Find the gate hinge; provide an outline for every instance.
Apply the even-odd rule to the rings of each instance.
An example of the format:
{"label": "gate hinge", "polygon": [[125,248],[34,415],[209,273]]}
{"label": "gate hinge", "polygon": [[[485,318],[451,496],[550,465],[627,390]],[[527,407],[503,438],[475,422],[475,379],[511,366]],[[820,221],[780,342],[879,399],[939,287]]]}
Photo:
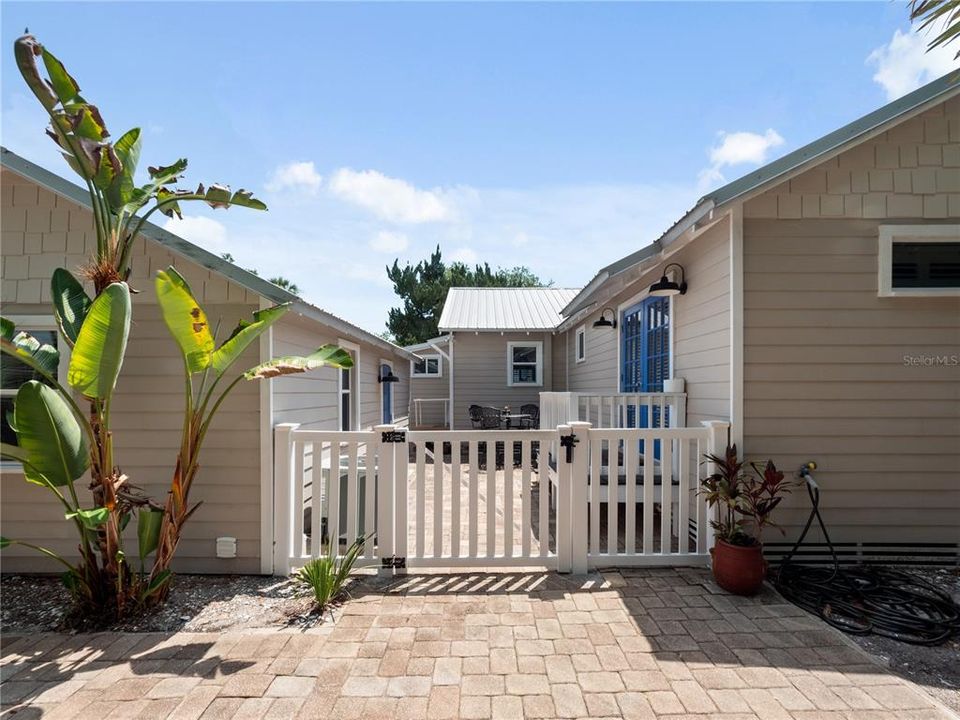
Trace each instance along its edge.
{"label": "gate hinge", "polygon": [[574,446],[580,441],[575,434],[567,435],[561,436],[560,441],[560,445],[566,449],[566,463],[573,463],[573,454]]}
{"label": "gate hinge", "polygon": [[406,442],[406,435],[404,431],[392,430],[394,431],[386,431],[382,432],[382,443],[401,443]]}
{"label": "gate hinge", "polygon": [[381,565],[383,569],[406,569],[406,557],[390,556],[392,557],[387,557],[381,558]]}

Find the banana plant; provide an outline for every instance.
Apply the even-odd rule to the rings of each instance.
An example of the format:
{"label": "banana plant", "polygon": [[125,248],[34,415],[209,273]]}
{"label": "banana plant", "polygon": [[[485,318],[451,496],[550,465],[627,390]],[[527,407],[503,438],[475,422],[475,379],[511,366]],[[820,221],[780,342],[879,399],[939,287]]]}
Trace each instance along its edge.
{"label": "banana plant", "polygon": [[[147,221],[156,211],[169,217],[181,215],[181,203],[199,200],[215,208],[238,206],[265,211],[266,205],[244,189],[234,192],[219,183],[188,190],[175,187],[188,166],[185,158],[147,169],[146,182],[136,176],[143,142],[139,127],[126,132],[113,142],[99,109],[80,94],[80,86],[59,60],[28,33],[14,43],[14,56],[22,77],[49,116],[48,134],[59,147],[67,164],[82,178],[89,194],[97,243],[95,252],[82,269],[83,276],[93,283],[93,295],[88,295],[81,281],[65,268],[54,271],[51,286],[55,316],[62,337],[72,349],[66,388],[57,381],[58,350],[14,329],[13,323],[2,320],[1,352],[32,367],[38,376],[19,389],[9,423],[17,434],[18,446],[3,445],[2,455],[22,463],[27,480],[50,489],[64,505],[65,517],[76,525],[79,535],[79,562],[73,565],[46,548],[28,545],[66,565],[65,581],[84,611],[122,615],[129,609],[157,596],[170,577],[152,572],[148,583],[142,571],[147,556],[158,552],[163,509],[141,494],[122,472],[114,451],[110,409],[113,393],[123,363],[131,316],[130,262],[132,246]],[[141,573],[132,572],[123,545],[123,531],[136,512]],[[82,507],[74,484],[88,474],[94,507]],[[89,410],[82,410],[72,394],[82,396]],[[2,538],[0,549],[18,541]]]}
{"label": "banana plant", "polygon": [[[115,142],[108,141],[110,134],[98,108],[85,100],[76,81],[57,58],[31,35],[26,34],[16,40],[14,47],[17,66],[27,85],[51,118],[47,133],[59,147],[68,165],[83,179],[90,195],[97,238],[96,260],[86,268],[98,295],[109,283],[128,280],[132,246],[139,232],[153,213],[158,212],[169,217],[181,215],[180,203],[201,200],[216,209],[237,206],[266,211],[265,204],[243,188],[232,192],[228,186],[217,184],[199,185],[194,191],[175,187],[187,168],[187,160],[182,158],[170,164],[148,167],[148,182],[137,186],[136,177],[143,136],[139,127],[124,132]],[[38,59],[42,64],[48,77],[41,75]]]}
{"label": "banana plant", "polygon": [[301,373],[323,367],[348,368],[354,365],[350,354],[336,345],[323,345],[308,356],[289,356],[272,359],[239,373],[230,372],[248,347],[255,341],[288,310],[290,304],[282,304],[254,312],[252,320],[242,320],[224,340],[218,345],[217,332],[211,329],[208,317],[183,276],[172,266],[156,275],[156,293],[163,319],[183,358],[185,398],[182,439],[160,528],[150,581],[152,587],[156,587],[159,600],[166,596],[171,561],[176,551],[184,525],[201,504],[190,504],[189,495],[199,468],[200,453],[214,417],[224,401],[238,384],[244,381],[268,379],[281,375]]}
{"label": "banana plant", "polygon": [[[56,376],[60,360],[59,350],[15,329],[13,321],[0,318],[0,352],[30,367],[37,377],[19,387],[9,422],[17,437],[17,445],[3,445],[2,455],[22,463],[25,480],[48,489],[64,507],[66,519],[73,522],[79,535],[79,561],[75,566],[48,549],[25,543],[68,567],[63,579],[79,604],[93,610],[108,607],[121,614],[131,598],[143,594],[137,585],[144,579],[133,577],[124,556],[122,533],[137,503],[113,457],[113,436],[108,429],[111,402],[125,354],[131,314],[130,289],[125,283],[112,283],[94,300],[57,292],[57,287],[74,287],[65,281],[64,271],[56,270],[52,284],[55,314],[63,335],[72,346],[66,388]],[[83,508],[75,484],[89,472],[92,478],[93,508]],[[91,404],[86,414],[73,398],[76,392]],[[0,547],[18,541],[3,539]]]}

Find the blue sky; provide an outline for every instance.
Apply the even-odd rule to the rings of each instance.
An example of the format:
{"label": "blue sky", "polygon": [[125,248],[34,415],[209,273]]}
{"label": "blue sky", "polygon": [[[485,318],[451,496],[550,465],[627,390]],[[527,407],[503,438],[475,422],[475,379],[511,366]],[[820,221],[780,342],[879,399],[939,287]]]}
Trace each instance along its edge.
{"label": "blue sky", "polygon": [[[4,48],[26,27],[66,63],[89,100],[98,104],[114,137],[136,124],[145,130],[142,165],[191,159],[185,185],[220,181],[253,190],[270,204],[269,213],[185,207],[187,218],[168,227],[215,252],[231,252],[241,265],[291,278],[310,301],[377,333],[395,299],[383,268],[395,258],[419,260],[439,242],[446,256],[510,266],[524,264],[561,286],[580,286],[601,266],[652,241],[705,191],[818,137],[954,67],[951,50],[929,55],[910,31],[905,3],[446,4],[182,3],[2,3]],[[44,114],[24,86],[8,54],[2,68],[3,145],[67,177],[72,175],[43,134]]]}

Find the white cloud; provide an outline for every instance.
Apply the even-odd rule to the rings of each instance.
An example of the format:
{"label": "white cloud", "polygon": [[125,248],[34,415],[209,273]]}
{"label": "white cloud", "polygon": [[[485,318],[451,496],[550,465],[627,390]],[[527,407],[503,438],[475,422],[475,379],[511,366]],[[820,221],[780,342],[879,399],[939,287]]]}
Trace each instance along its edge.
{"label": "white cloud", "polygon": [[704,191],[725,181],[725,177],[722,172],[724,168],[743,164],[760,165],[766,163],[771,149],[781,146],[785,142],[782,136],[771,128],[762,134],[746,131],[728,132],[720,131],[718,135],[719,141],[709,151],[711,165],[700,172],[698,176],[698,186]]}
{"label": "white cloud", "polygon": [[276,192],[287,189],[298,190],[313,194],[319,191],[323,178],[318,174],[312,161],[303,162],[293,162],[280,166],[274,170],[265,186],[268,191]]}
{"label": "white cloud", "polygon": [[764,134],[760,134],[744,131],[729,133],[719,132],[720,143],[710,150],[710,159],[713,166],[718,168],[748,163],[758,165],[765,164],[769,150],[784,144],[784,140],[774,129],[768,129]]}
{"label": "white cloud", "polygon": [[331,192],[338,198],[362,207],[391,222],[415,224],[449,220],[453,217],[452,209],[445,200],[439,190],[422,190],[401,179],[389,177],[375,170],[356,171],[349,168],[341,168],[334,173],[330,181]]}
{"label": "white cloud", "polygon": [[[476,265],[479,261],[479,257],[477,252],[471,248],[467,247],[462,247],[455,250],[449,257],[454,261],[461,262],[468,265]],[[488,260],[489,263],[492,260]]]}
{"label": "white cloud", "polygon": [[405,234],[387,231],[381,231],[370,241],[369,245],[374,251],[386,254],[394,254],[401,253],[409,247],[409,239]]}
{"label": "white cloud", "polygon": [[227,249],[227,228],[221,223],[208,217],[184,215],[183,219],[170,218],[164,223],[163,229],[180,236],[193,243],[211,252],[219,254]]}
{"label": "white cloud", "polygon": [[876,72],[872,78],[885,90],[888,100],[892,101],[925,84],[957,68],[958,64],[954,58],[957,48],[953,46],[939,46],[927,52],[927,45],[930,39],[927,34],[910,30],[903,32],[897,29],[889,43],[874,50],[866,59],[867,64],[876,66]]}

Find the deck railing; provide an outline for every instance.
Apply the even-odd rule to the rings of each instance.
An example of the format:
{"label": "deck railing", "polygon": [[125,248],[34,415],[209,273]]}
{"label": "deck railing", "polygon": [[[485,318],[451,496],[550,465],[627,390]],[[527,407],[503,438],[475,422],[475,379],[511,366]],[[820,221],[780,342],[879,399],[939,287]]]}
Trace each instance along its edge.
{"label": "deck railing", "polygon": [[405,431],[392,425],[361,432],[312,431],[290,424],[277,426],[275,435],[274,568],[281,575],[321,554],[340,556],[357,537],[365,538],[360,565],[378,565],[388,572],[407,567],[539,566],[580,574],[592,566],[704,564],[711,541],[706,507],[696,491],[701,478],[713,468],[699,463],[705,453],[721,453],[729,424],[714,421],[695,428],[595,428],[577,421],[550,429],[499,431]]}
{"label": "deck railing", "polygon": [[540,408],[541,428],[549,428],[572,422],[589,422],[595,428],[651,428],[672,427],[677,428],[686,426],[686,394],[681,392],[671,393],[611,393],[607,394],[574,392],[540,392]]}

